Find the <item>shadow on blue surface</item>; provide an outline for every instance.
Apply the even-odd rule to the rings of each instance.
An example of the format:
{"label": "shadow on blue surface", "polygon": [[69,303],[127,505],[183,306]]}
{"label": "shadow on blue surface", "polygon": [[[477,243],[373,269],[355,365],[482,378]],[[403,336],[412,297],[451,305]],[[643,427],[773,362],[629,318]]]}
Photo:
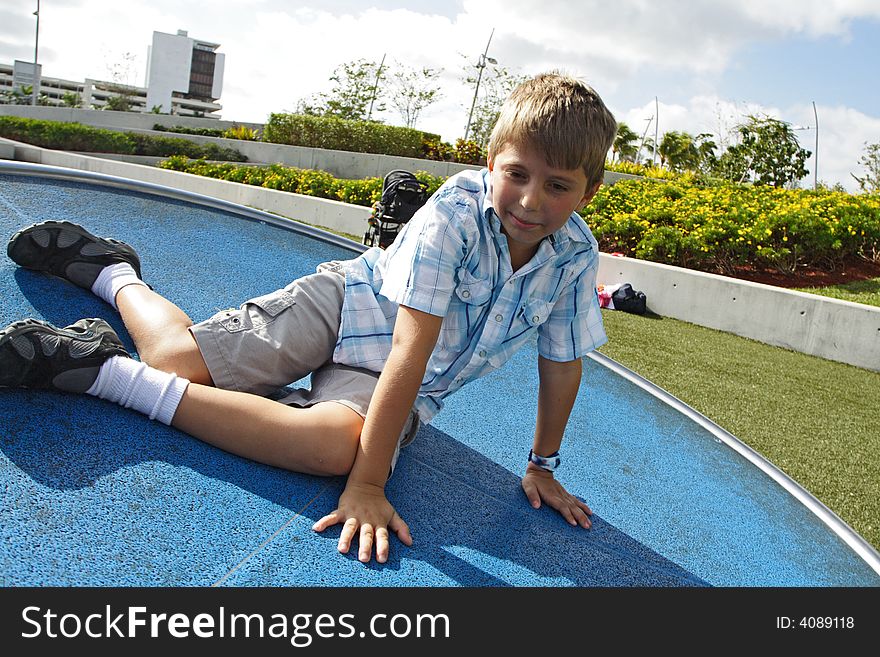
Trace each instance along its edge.
{"label": "shadow on blue surface", "polygon": [[[595,516],[590,532],[568,526],[552,509],[532,510],[524,501],[517,476],[441,431],[427,426],[404,455],[388,489],[402,515],[410,520],[417,542],[411,549],[395,542],[388,564],[365,567],[351,554],[344,558],[334,552],[339,528],[311,537],[309,553],[298,555],[314,567],[311,574],[300,572],[304,562],[292,554],[303,541],[297,532],[279,533],[257,557],[234,565],[227,554],[229,535],[241,532],[255,509],[273,509],[263,531],[268,535],[272,523],[293,514],[306,533],[313,522],[332,509],[343,481],[291,473],[236,457],[96,400],[54,393],[9,392],[11,402],[32,410],[26,417],[19,417],[2,441],[2,452],[19,471],[7,483],[20,529],[29,526],[14,556],[6,543],[5,584],[35,584],[34,574],[47,584],[143,584],[142,576],[176,584],[295,585],[341,584],[337,577],[369,578],[382,585],[432,585],[441,574],[444,585],[482,586],[533,585],[539,582],[578,586],[699,585],[706,584]],[[234,491],[234,509],[223,510],[215,490]],[[52,571],[31,571],[32,560],[43,551]],[[68,407],[67,419],[59,423],[54,411],[60,405]],[[109,540],[116,555],[111,561],[100,557]],[[143,571],[144,562],[158,566],[157,559],[164,561],[160,572]],[[158,536],[166,553],[161,553],[149,542]],[[94,490],[124,494],[117,495],[93,495]],[[59,424],[47,431],[46,418]],[[236,573],[216,576],[226,567]],[[496,563],[497,576],[485,563]],[[214,516],[208,527],[204,512]],[[194,486],[181,486],[181,478]],[[407,572],[405,581],[395,576]]]}
{"label": "shadow on blue surface", "polygon": [[[409,549],[394,539],[389,563],[365,565],[335,550],[339,527],[316,534],[311,523],[333,509],[344,481],[290,473],[232,456],[138,415],[89,397],[10,391],[0,393],[0,479],[5,489],[0,514],[0,585],[449,586],[568,586],[843,585],[877,584],[878,576],[798,501],[743,458],[675,410],[596,363],[585,361],[584,383],[567,432],[563,483],[596,511],[590,532],[568,526],[554,510],[529,508],[518,479],[534,426],[535,353],[533,345],[525,347],[506,367],[451,397],[447,407],[403,454],[387,494],[412,529],[416,544]],[[37,220],[68,219],[135,245],[142,257],[146,280],[197,320],[310,272],[320,261],[351,257],[353,251],[259,221],[173,199],[82,183],[0,173],[0,235],[6,236]],[[131,352],[134,348],[116,312],[92,295],[60,280],[22,270],[0,257],[1,324],[34,315],[63,326],[85,316],[104,317],[116,328]]]}

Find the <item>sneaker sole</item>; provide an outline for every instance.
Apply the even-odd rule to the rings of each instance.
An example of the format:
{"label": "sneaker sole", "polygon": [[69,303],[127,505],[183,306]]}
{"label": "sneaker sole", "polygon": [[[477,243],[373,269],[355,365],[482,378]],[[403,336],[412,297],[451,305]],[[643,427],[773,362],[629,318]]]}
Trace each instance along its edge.
{"label": "sneaker sole", "polygon": [[23,263],[14,256],[15,247],[18,241],[37,230],[56,228],[71,232],[79,238],[85,238],[99,244],[106,245],[112,249],[121,246],[131,250],[119,249],[134,259],[133,267],[138,277],[142,279],[139,257],[131,246],[121,241],[98,237],[80,226],[71,222],[50,220],[31,225],[15,233],[9,240],[7,246],[7,256],[21,267],[34,271],[45,272],[62,278],[87,290],[91,286],[80,285],[66,276],[55,273],[50,270],[51,265],[43,264]]}
{"label": "sneaker sole", "polygon": [[[129,356],[129,354],[110,325],[98,318],[91,318],[84,321],[93,323],[86,334],[56,327],[42,320],[30,319],[17,321],[0,330],[0,348],[17,337],[38,331],[61,338],[65,337],[78,339],[101,336],[95,348],[83,354],[84,361],[96,351],[100,350],[103,337],[111,337],[111,344],[104,347],[116,347],[118,353],[106,356],[119,355]],[[79,368],[72,368],[56,375],[48,386],[36,386],[4,385],[0,378],[0,388],[16,388],[29,387],[33,389],[52,389],[70,392],[84,392],[91,384],[105,358],[99,363]],[[12,349],[16,350],[21,358],[27,359],[13,344]],[[107,332],[103,336],[97,329],[106,328]]]}

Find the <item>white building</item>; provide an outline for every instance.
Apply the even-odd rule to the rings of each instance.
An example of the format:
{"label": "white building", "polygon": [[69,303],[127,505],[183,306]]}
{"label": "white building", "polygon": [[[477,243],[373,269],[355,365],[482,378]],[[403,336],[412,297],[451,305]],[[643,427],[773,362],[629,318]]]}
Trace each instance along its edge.
{"label": "white building", "polygon": [[159,108],[161,112],[188,115],[208,115],[222,108],[215,101],[221,97],[225,55],[216,51],[220,45],[189,38],[186,31],[180,30],[176,35],[154,32],[152,45],[148,50],[148,63],[146,75],[146,86],[147,90],[146,105],[149,109]]}
{"label": "white building", "polygon": [[[112,82],[88,79],[82,82],[41,76],[42,65],[37,67],[40,103],[55,106],[62,106],[76,103],[83,108],[104,109],[110,102],[110,108],[120,108],[111,99],[122,96],[129,111],[146,112],[157,111],[184,116],[200,116],[219,119],[217,112],[223,108],[217,101],[221,94],[225,55],[216,51],[219,45],[189,38],[183,30],[176,35],[154,32],[152,46],[148,48],[147,87],[135,87]],[[0,63],[0,94],[10,94],[32,84],[34,69],[33,63],[17,61],[12,65]]]}

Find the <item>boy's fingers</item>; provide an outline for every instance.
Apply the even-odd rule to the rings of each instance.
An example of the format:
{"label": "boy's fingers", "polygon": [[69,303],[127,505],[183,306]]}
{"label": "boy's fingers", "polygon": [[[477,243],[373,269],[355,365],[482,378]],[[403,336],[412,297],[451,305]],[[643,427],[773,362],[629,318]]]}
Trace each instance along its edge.
{"label": "boy's fingers", "polygon": [[326,528],[338,523],[340,521],[338,515],[338,510],[335,510],[329,514],[324,516],[314,523],[312,528],[314,531],[321,532],[325,530]]}
{"label": "boy's fingers", "polygon": [[369,524],[365,523],[360,527],[359,548],[359,560],[364,563],[369,562],[371,557],[374,535],[373,527]]}
{"label": "boy's fingers", "polygon": [[388,529],[384,527],[379,527],[376,531],[376,560],[380,563],[384,563],[387,561],[389,553],[389,536]]}
{"label": "boy's fingers", "polygon": [[357,531],[358,526],[358,522],[356,518],[349,518],[343,526],[338,543],[338,551],[344,554],[348,553],[351,543],[353,537]]}
{"label": "boy's fingers", "polygon": [[537,490],[537,487],[530,483],[525,483],[522,487],[532,507],[536,509],[540,508],[540,496]]}
{"label": "boy's fingers", "polygon": [[410,546],[414,543],[407,523],[396,512],[389,523],[389,527],[405,545]]}
{"label": "boy's fingers", "polygon": [[575,512],[574,514],[578,524],[582,527],[586,529],[590,528],[591,523],[587,515],[580,506],[575,508]]}

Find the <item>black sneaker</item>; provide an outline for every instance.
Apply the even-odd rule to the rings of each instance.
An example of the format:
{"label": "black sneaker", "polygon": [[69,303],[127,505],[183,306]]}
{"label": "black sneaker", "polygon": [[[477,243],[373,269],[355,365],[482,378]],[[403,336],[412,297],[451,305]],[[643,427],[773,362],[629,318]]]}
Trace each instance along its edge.
{"label": "black sneaker", "polygon": [[140,279],[141,274],[139,257],[132,247],[120,241],[94,236],[81,226],[70,222],[46,221],[26,228],[13,235],[7,246],[7,255],[20,266],[29,269],[46,272],[65,279],[85,289],[91,289],[100,271],[106,266],[123,262],[130,263]]}
{"label": "black sneaker", "polygon": [[59,390],[69,392],[84,392],[92,386],[103,363],[112,356],[130,356],[112,328],[101,318],[84,319],[64,328],[58,328],[48,323],[33,319],[28,319],[13,323],[0,331],[0,387],[8,387]]}

